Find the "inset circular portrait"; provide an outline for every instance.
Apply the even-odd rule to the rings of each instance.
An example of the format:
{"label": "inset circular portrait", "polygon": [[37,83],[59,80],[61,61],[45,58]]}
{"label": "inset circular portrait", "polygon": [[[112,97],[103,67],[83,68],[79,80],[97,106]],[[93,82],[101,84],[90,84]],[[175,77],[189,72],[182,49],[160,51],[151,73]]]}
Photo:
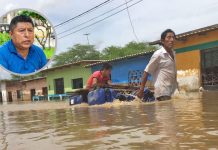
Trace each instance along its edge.
{"label": "inset circular portrait", "polygon": [[56,41],[56,37],[54,29],[50,22],[42,15],[37,12],[33,10],[27,9],[19,9],[8,12],[4,15],[0,17],[0,63],[1,67],[5,69],[11,73],[17,75],[22,75],[22,76],[34,74],[38,72],[47,66],[55,53]]}

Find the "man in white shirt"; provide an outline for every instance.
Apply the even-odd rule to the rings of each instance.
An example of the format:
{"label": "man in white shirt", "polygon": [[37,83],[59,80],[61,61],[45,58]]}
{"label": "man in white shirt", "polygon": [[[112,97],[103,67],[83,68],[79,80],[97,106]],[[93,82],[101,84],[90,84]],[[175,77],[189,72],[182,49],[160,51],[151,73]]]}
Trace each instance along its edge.
{"label": "man in white shirt", "polygon": [[155,51],[150,60],[144,71],[144,74],[142,78],[142,82],[139,90],[137,94],[138,98],[142,98],[144,94],[145,83],[146,85],[148,74],[152,75],[153,80],[154,84],[155,90],[154,89],[155,98],[160,101],[171,99],[171,95],[175,92],[176,88],[178,88],[177,78],[177,74],[175,57],[175,53],[173,49],[175,41],[175,32],[170,29],[166,29],[161,35],[161,43],[162,47],[159,50]]}

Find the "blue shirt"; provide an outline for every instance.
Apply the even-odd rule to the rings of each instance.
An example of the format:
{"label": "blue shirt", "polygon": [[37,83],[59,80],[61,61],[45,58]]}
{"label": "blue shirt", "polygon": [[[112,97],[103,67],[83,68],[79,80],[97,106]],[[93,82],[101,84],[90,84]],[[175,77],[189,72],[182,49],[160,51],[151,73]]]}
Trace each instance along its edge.
{"label": "blue shirt", "polygon": [[35,45],[33,45],[29,48],[29,52],[25,60],[17,51],[15,46],[12,41],[12,39],[1,46],[0,47],[0,65],[1,65],[8,70],[15,73],[24,74],[32,73],[40,69],[46,65],[47,61],[46,57],[42,49],[39,47]]}

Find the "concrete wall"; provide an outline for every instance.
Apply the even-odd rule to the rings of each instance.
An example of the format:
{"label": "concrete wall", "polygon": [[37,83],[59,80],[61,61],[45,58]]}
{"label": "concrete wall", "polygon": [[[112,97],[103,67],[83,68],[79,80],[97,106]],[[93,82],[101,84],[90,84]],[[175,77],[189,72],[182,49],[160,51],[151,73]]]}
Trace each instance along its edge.
{"label": "concrete wall", "polygon": [[2,96],[2,102],[7,102],[7,95],[6,86],[6,82],[4,81],[0,81],[0,89]]}
{"label": "concrete wall", "polygon": [[201,85],[200,82],[200,52],[199,50],[195,50],[195,51],[186,52],[182,53],[178,53],[176,56],[177,70],[177,78],[181,89],[183,89],[187,91],[194,91],[198,90]]}
{"label": "concrete wall", "polygon": [[208,43],[214,41],[218,41],[218,31],[216,28],[216,30],[208,32],[204,34],[197,34],[190,36],[185,40],[181,41],[177,41],[175,44],[175,49],[183,48],[186,47],[200,44],[204,43]]}
{"label": "concrete wall", "polygon": [[67,67],[60,69],[52,70],[46,73],[47,74],[47,78],[48,94],[55,94],[55,89],[54,80],[60,78],[64,78],[64,92],[69,92],[73,90],[72,88],[71,81],[73,79],[79,78],[83,78],[83,86],[85,87],[88,79],[91,74],[91,69],[89,68],[85,68],[81,66],[69,66],[71,67]]}

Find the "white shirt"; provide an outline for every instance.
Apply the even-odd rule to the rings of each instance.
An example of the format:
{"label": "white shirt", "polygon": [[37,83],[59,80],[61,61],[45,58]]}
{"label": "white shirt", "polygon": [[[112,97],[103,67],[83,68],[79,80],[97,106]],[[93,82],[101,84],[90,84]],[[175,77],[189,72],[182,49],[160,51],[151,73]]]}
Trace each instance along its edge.
{"label": "white shirt", "polygon": [[175,51],[173,51],[174,59],[173,59],[167,51],[162,47],[162,48],[156,51],[155,51],[150,60],[144,71],[152,75],[153,80],[155,89],[154,93],[156,98],[162,96],[171,96],[175,91],[178,86],[177,81],[177,77],[176,79],[177,74],[175,58]]}

